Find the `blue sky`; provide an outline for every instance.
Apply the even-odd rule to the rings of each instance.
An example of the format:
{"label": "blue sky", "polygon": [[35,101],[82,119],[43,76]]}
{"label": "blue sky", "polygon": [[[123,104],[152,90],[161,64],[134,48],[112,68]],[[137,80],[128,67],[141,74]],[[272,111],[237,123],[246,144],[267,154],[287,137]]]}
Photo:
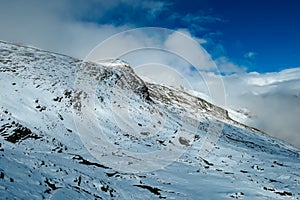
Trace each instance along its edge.
{"label": "blue sky", "polygon": [[107,9],[104,15],[97,14],[97,7],[101,7],[104,4],[95,1],[87,6],[93,7],[92,11],[88,8],[86,15],[81,15],[80,20],[99,23],[100,24],[113,24],[117,26],[131,24],[136,27],[151,26],[165,27],[173,29],[184,28],[188,29],[192,34],[200,38],[205,38],[208,42],[204,46],[214,58],[225,56],[235,63],[246,67],[247,71],[268,72],[279,71],[286,68],[300,67],[300,41],[299,37],[300,25],[300,2],[295,0],[259,0],[229,0],[225,1],[219,0],[210,0],[188,1],[184,0],[166,1],[149,1],[149,4],[153,4],[157,9],[148,10],[151,5],[139,7],[133,5],[127,1],[112,6]]}
{"label": "blue sky", "polygon": [[197,3],[187,3],[187,1],[179,1],[172,6],[174,10],[184,16],[188,14],[195,17],[203,15],[205,20],[205,16],[211,16],[211,19],[197,24],[197,21],[191,24],[182,24],[183,27],[186,26],[196,35],[204,38],[211,42],[207,44],[207,50],[215,57],[225,55],[235,62],[241,65],[246,65],[249,71],[268,72],[281,70],[285,68],[300,67],[300,14],[299,10],[300,6],[300,1],[281,1],[277,0],[273,1],[267,0],[268,1],[247,0],[241,1],[237,0],[221,1],[213,1],[197,1]]}
{"label": "blue sky", "polygon": [[[239,1],[235,0],[223,1],[205,1],[205,3],[200,1],[194,5],[181,3],[177,8],[184,12],[195,13],[200,12],[196,9],[210,10],[210,14],[219,18],[215,23],[209,23],[204,25],[207,29],[204,33],[204,37],[213,40],[212,45],[206,49],[214,56],[220,56],[220,54],[224,54],[238,64],[246,65],[250,71],[266,72],[282,70],[284,68],[299,67],[300,61],[300,43],[299,34],[300,14],[299,9],[300,5],[300,1],[281,1],[277,0],[273,1],[265,1],[249,0]],[[223,46],[224,50],[220,52],[213,47],[216,42]],[[201,30],[196,35],[201,36]],[[216,33],[214,37],[210,36],[214,33]]]}
{"label": "blue sky", "polygon": [[[208,8],[210,5],[216,14],[226,22],[210,25],[211,30],[216,30],[222,33],[216,39],[225,47],[227,56],[228,56],[237,62],[246,62],[250,70],[253,70],[261,72],[272,71],[277,71],[284,68],[295,67],[299,67],[300,49],[299,28],[300,30],[300,11],[299,13],[300,2],[295,0],[281,1],[277,0],[273,1],[262,1],[252,0],[240,1],[231,0],[227,1],[210,1],[212,2],[217,2],[208,4]],[[250,52],[254,52],[254,57],[244,60],[243,56]]]}
{"label": "blue sky", "polygon": [[[300,2],[296,0],[202,0],[195,1],[187,0],[150,0],[146,1],[134,0],[112,0],[108,1],[100,0],[83,0],[39,1],[1,0],[0,24],[3,29],[0,34],[1,39],[28,44],[43,48],[68,54],[64,47],[56,48],[53,41],[66,40],[59,42],[67,46],[74,42],[69,38],[78,38],[73,31],[67,34],[66,23],[72,22],[73,28],[81,22],[82,29],[91,30],[91,26],[101,26],[106,25],[117,27],[119,31],[131,28],[153,26],[174,29],[186,28],[194,37],[206,39],[207,43],[203,45],[214,59],[224,57],[236,65],[245,68],[249,72],[253,71],[262,72],[276,72],[288,68],[300,67],[300,41],[299,37],[300,25]],[[116,32],[113,31],[109,33],[98,32],[97,35],[102,35],[101,40]],[[43,37],[52,42],[43,41]],[[78,30],[80,33],[85,30]],[[99,40],[97,36],[92,36]]]}

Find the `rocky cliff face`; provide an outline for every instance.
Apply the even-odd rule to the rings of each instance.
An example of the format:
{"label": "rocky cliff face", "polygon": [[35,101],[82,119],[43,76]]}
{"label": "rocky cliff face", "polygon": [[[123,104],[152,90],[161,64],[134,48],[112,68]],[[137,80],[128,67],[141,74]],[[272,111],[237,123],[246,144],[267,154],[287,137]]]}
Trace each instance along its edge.
{"label": "rocky cliff face", "polygon": [[281,141],[231,120],[225,110],[180,90],[165,86],[147,83],[141,80],[124,61],[116,61],[103,65],[88,63],[69,57],[28,47],[0,42],[0,80],[1,84],[0,103],[0,196],[6,199],[67,199],[151,199],[155,198],[182,199],[299,199],[300,171],[299,150]]}

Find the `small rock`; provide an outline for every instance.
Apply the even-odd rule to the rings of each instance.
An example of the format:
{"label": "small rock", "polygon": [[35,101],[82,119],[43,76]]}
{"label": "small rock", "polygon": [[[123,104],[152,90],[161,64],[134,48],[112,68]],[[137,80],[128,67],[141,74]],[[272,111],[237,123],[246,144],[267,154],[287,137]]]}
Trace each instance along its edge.
{"label": "small rock", "polygon": [[2,172],[0,172],[0,179],[4,179],[4,173]]}
{"label": "small rock", "polygon": [[181,137],[178,138],[180,139],[178,139],[180,144],[184,145],[185,146],[190,146],[189,142],[191,142],[185,138]]}

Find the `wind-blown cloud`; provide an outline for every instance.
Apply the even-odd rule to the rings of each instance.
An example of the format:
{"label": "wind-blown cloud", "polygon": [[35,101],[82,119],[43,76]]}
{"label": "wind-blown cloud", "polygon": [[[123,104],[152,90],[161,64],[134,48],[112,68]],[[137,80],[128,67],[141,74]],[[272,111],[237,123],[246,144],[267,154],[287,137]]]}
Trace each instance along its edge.
{"label": "wind-blown cloud", "polygon": [[229,60],[227,57],[223,56],[216,59],[215,60],[216,63],[218,67],[219,72],[223,74],[227,74],[238,73],[246,72],[247,68],[248,67],[244,66],[237,65],[230,61]]}
{"label": "wind-blown cloud", "polygon": [[[87,3],[81,0],[75,2],[70,0],[52,1],[40,1],[30,0],[26,1],[16,0],[16,1],[2,0],[0,8],[0,24],[1,28],[0,35],[1,40],[21,43],[34,46],[44,49],[65,54],[79,58],[84,58],[92,48],[105,39],[121,31],[136,27],[130,20],[126,21],[126,18],[134,14],[148,16],[146,17],[153,18],[164,9],[165,4],[161,2],[155,1],[115,0],[109,1],[97,0]],[[117,22],[116,13],[123,23]],[[121,12],[123,8],[127,9],[123,12]]]}
{"label": "wind-blown cloud", "polygon": [[300,147],[300,132],[299,134],[300,126],[299,122],[300,112],[300,68],[296,68],[292,69],[287,69],[279,72],[267,73],[263,74],[257,73],[248,73],[223,76],[223,78],[225,85],[227,97],[227,106],[232,109],[238,110],[241,109],[248,110],[248,114],[250,117],[246,118],[245,123],[249,125],[260,129],[274,136],[282,139],[296,146]]}

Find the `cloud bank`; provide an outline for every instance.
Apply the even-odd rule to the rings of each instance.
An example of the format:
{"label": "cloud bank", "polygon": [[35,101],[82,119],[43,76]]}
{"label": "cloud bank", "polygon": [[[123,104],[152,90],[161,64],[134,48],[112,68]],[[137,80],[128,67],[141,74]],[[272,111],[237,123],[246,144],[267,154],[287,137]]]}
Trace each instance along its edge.
{"label": "cloud bank", "polygon": [[246,108],[249,112],[250,118],[246,118],[246,123],[250,125],[258,128],[274,136],[284,140],[296,146],[300,147],[300,132],[299,134],[300,126],[299,120],[300,114],[300,68],[296,68],[292,69],[288,69],[278,72],[262,74],[256,73],[246,73],[242,75],[237,75],[225,76],[224,80],[228,96],[227,97],[227,102],[229,107],[235,109]]}

